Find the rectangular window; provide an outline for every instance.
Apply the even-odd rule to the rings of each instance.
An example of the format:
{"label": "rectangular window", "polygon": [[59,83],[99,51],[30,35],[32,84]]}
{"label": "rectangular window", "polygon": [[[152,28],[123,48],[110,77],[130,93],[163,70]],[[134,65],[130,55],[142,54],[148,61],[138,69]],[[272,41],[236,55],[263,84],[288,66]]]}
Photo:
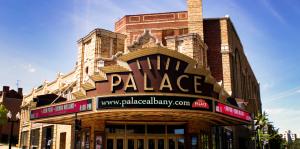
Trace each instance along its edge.
{"label": "rectangular window", "polygon": [[192,136],[191,139],[191,149],[198,149],[198,137],[196,136]]}
{"label": "rectangular window", "polygon": [[165,134],[165,125],[148,125],[147,128],[147,133],[150,134]]}
{"label": "rectangular window", "polygon": [[108,125],[105,130],[107,134],[108,133],[116,133],[121,134],[119,133],[124,134],[125,132],[125,125]]}
{"label": "rectangular window", "polygon": [[145,132],[145,125],[128,125],[127,124],[126,129],[127,134],[144,134]]}
{"label": "rectangular window", "polygon": [[31,147],[33,149],[34,149],[38,148],[40,139],[40,129],[34,129],[32,130],[31,131],[30,139]]}
{"label": "rectangular window", "polygon": [[28,148],[29,146],[27,142],[28,142],[28,131],[25,131],[21,133],[21,147],[24,148]]}
{"label": "rectangular window", "polygon": [[153,139],[148,139],[148,149],[155,149],[155,140]]}
{"label": "rectangular window", "polygon": [[123,149],[123,139],[117,139],[117,149]]}
{"label": "rectangular window", "polygon": [[64,133],[60,133],[60,143],[59,141],[60,145],[60,149],[66,149],[66,132],[62,132]]}
{"label": "rectangular window", "polygon": [[113,139],[107,139],[107,145],[106,143],[107,149],[113,149],[114,147],[114,143]]}
{"label": "rectangular window", "polygon": [[168,124],[167,129],[168,134],[178,134],[179,136],[179,134],[183,135],[184,133],[184,126],[182,125],[169,125]]}

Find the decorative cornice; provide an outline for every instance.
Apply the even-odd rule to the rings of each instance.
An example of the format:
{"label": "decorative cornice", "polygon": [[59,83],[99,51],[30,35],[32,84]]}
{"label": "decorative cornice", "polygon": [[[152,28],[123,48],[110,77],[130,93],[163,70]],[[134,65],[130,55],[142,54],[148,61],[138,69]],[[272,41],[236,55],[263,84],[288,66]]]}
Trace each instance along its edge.
{"label": "decorative cornice", "polygon": [[149,30],[144,30],[144,33],[140,36],[138,38],[133,44],[127,47],[130,52],[143,48],[156,47],[161,47],[161,44],[158,39],[153,36]]}

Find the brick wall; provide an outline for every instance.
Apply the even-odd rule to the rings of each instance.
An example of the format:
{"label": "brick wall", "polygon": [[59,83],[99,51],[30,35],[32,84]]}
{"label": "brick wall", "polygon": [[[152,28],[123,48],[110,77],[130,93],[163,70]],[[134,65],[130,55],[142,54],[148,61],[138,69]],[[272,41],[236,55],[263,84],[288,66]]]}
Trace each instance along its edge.
{"label": "brick wall", "polygon": [[228,42],[232,53],[231,53],[232,77],[232,89],[232,95],[235,97],[239,98],[246,99],[247,102],[254,104],[252,105],[247,106],[247,110],[250,111],[256,112],[261,110],[261,104],[259,86],[258,82],[249,63],[244,51],[242,44],[234,27],[230,19],[227,19],[228,23]]}
{"label": "brick wall", "polygon": [[188,22],[187,23],[188,15],[186,11],[181,11],[183,12],[179,12],[157,13],[151,14],[131,15],[125,16],[121,19],[115,23],[115,32],[120,33],[127,35],[127,38],[125,43],[126,47],[130,45],[142,34],[143,34],[145,29],[150,30],[151,30],[151,34],[156,38],[164,45],[166,45],[165,37],[169,36],[187,34]]}
{"label": "brick wall", "polygon": [[213,75],[217,81],[223,81],[223,84],[226,91],[232,93],[233,97],[245,99],[249,102],[249,106],[247,106],[247,110],[255,112],[261,110],[261,103],[260,98],[259,85],[244,52],[242,44],[238,36],[232,23],[229,18],[217,18],[213,19],[204,19],[204,41],[208,47],[207,55],[208,65]]}
{"label": "brick wall", "polygon": [[207,54],[207,59],[208,65],[211,71],[212,75],[213,76],[214,76],[217,81],[219,81],[223,80],[222,63],[222,57],[220,49],[221,49],[221,45],[220,22],[219,20],[204,20],[204,41],[208,47]]}

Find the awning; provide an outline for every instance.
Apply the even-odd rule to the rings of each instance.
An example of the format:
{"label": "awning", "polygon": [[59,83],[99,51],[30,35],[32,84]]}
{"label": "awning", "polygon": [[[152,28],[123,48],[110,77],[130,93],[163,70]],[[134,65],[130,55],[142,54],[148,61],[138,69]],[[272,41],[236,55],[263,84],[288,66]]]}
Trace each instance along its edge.
{"label": "awning", "polygon": [[45,95],[40,95],[33,99],[33,101],[37,103],[36,106],[37,107],[39,107],[49,105],[56,99],[58,99],[53,103],[58,103],[62,102],[67,101],[67,99],[63,97],[59,97],[58,95],[54,94],[43,94]]}

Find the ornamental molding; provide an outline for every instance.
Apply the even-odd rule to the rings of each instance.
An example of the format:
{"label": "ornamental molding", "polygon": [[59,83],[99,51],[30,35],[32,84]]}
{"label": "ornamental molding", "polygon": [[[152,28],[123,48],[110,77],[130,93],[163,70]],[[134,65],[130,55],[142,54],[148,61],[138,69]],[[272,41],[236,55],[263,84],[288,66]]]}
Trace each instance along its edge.
{"label": "ornamental molding", "polygon": [[144,32],[141,36],[140,35],[137,39],[133,44],[127,47],[130,52],[135,51],[139,49],[145,48],[156,47],[161,47],[161,44],[157,38],[153,36],[150,30],[144,30]]}

